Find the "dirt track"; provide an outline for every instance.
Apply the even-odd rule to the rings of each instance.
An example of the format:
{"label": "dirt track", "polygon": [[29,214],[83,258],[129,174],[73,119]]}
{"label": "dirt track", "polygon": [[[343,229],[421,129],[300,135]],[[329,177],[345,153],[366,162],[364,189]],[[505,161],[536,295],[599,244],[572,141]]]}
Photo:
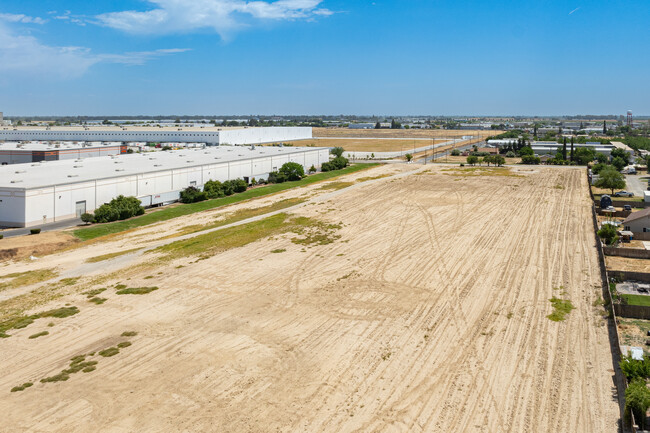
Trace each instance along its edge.
{"label": "dirt track", "polygon": [[[291,243],[292,234],[276,236],[201,260],[187,258],[151,267],[135,266],[87,289],[123,282],[132,286],[155,285],[161,288],[150,294],[117,296],[111,289],[103,293],[108,302],[96,306],[77,293],[65,296],[47,307],[55,308],[67,302],[80,307],[81,313],[58,321],[49,329],[44,318],[1,341],[0,403],[4,413],[0,431],[216,431],[265,431],[590,432],[614,432],[618,416],[607,328],[594,303],[599,297],[599,274],[591,224],[586,179],[582,170],[543,168],[519,172],[512,176],[460,176],[444,167],[428,167],[431,171],[396,179],[387,178],[350,190],[342,190],[326,204],[308,204],[295,213],[343,225],[334,244],[306,246]],[[84,258],[113,251],[117,244],[132,248],[214,216],[210,212],[130,233],[126,238],[46,258],[42,266],[59,263],[62,271]],[[130,346],[111,358],[100,358],[95,372],[73,374],[67,382],[41,384],[37,380],[63,370],[73,356],[97,351],[123,340],[121,332],[138,331]],[[547,320],[552,295],[570,299],[575,307],[564,323]],[[373,168],[355,178],[414,169],[416,165]],[[32,379],[35,385],[21,392],[9,393],[10,388]],[[29,340],[27,336],[48,329],[51,335]],[[315,191],[321,185],[291,193],[295,196]]]}

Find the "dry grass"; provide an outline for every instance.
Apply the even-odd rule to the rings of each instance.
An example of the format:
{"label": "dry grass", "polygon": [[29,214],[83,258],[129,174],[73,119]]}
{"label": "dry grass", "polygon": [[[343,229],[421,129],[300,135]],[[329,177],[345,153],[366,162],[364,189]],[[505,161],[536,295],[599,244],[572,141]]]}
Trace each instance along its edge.
{"label": "dry grass", "polygon": [[525,177],[514,173],[507,167],[465,167],[461,168],[444,169],[441,171],[448,175],[454,176],[465,177],[487,176],[508,177]]}
{"label": "dry grass", "polygon": [[141,250],[141,248],[133,248],[135,249],[131,249],[102,255],[98,256],[92,257],[86,260],[87,263],[95,263],[103,261],[112,259],[120,256],[125,255]]}
{"label": "dry grass", "polygon": [[51,279],[56,277],[59,274],[53,269],[45,269],[41,270],[30,271],[19,273],[13,273],[2,276],[0,276],[0,291],[31,285]]}

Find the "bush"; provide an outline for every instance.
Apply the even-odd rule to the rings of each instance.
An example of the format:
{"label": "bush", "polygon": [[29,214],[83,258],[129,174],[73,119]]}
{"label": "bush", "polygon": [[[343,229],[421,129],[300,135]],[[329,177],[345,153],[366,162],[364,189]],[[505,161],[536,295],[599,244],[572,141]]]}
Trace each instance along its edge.
{"label": "bush", "polygon": [[98,223],[103,223],[127,219],[134,216],[138,216],[144,214],[144,209],[141,204],[140,200],[134,197],[127,197],[120,195],[109,202],[100,206],[94,213],[94,221]]}
{"label": "bush", "polygon": [[180,201],[183,203],[194,203],[207,200],[208,196],[207,193],[200,191],[197,187],[191,186],[181,191],[180,196]]}
{"label": "bush", "polygon": [[534,156],[534,152],[530,146],[523,146],[519,151],[519,155],[523,157],[524,156],[528,155],[530,156]]}
{"label": "bush", "polygon": [[526,155],[522,156],[522,162],[523,164],[532,165],[536,165],[540,164],[541,160],[540,158],[534,155]]}
{"label": "bush", "polygon": [[3,239],[4,235],[2,234],[0,234],[0,239]]}
{"label": "bush", "polygon": [[210,180],[205,183],[204,187],[204,191],[208,198],[212,199],[222,197],[226,194],[224,194],[223,184],[219,181]]}
{"label": "bush", "polygon": [[229,196],[235,193],[245,192],[248,186],[243,179],[237,179],[235,180],[230,180],[223,182],[222,187],[223,185],[223,191],[226,196]]}
{"label": "bush", "polygon": [[460,156],[460,150],[456,149],[453,149],[451,152],[451,156]]}
{"label": "bush", "polygon": [[85,224],[90,224],[95,222],[95,218],[93,214],[91,213],[86,212],[82,214],[80,218],[81,218],[82,222],[87,223]]}
{"label": "bush", "polygon": [[269,174],[268,179],[268,183],[283,183],[287,181],[286,175],[283,174],[276,171],[274,171]]}
{"label": "bush", "polygon": [[311,175],[311,173],[315,173],[317,171],[314,165],[312,165],[309,169],[308,171]]}
{"label": "bush", "polygon": [[344,168],[348,165],[348,159],[343,157],[337,157],[335,158],[329,162],[323,163],[321,169],[324,172],[332,171],[337,170]]}
{"label": "bush", "polygon": [[626,412],[630,412],[634,414],[635,419],[644,430],[645,424],[646,413],[650,405],[650,390],[647,386],[645,379],[636,379],[629,384],[625,392],[625,404]]}
{"label": "bush", "polygon": [[35,229],[30,229],[30,234],[34,235],[39,234],[40,234],[41,230],[40,228],[33,228]]}
{"label": "bush", "polygon": [[508,158],[512,158],[516,157],[516,153],[512,151],[508,151],[506,154],[507,159]]}
{"label": "bush", "polygon": [[304,168],[300,164],[293,162],[288,162],[283,164],[279,171],[281,173],[285,175],[288,181],[296,181],[301,180],[304,176]]}

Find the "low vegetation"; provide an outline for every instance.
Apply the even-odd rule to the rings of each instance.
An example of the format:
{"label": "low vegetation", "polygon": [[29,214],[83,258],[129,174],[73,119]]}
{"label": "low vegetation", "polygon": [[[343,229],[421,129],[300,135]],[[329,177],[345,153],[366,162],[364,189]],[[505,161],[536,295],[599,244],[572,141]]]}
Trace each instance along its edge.
{"label": "low vegetation", "polygon": [[140,227],[194,213],[225,206],[246,200],[278,193],[292,188],[304,186],[378,166],[374,164],[359,164],[350,166],[338,171],[318,173],[295,182],[288,182],[281,184],[277,184],[251,189],[245,192],[228,197],[220,198],[197,203],[167,207],[136,217],[127,220],[77,229],[73,232],[76,237],[84,241]]}
{"label": "low vegetation", "polygon": [[2,276],[0,276],[0,291],[31,285],[51,279],[56,277],[58,274],[54,269],[44,269],[42,270],[37,270],[18,273],[13,273]]}
{"label": "low vegetation", "polygon": [[560,298],[554,296],[548,301],[550,301],[554,310],[553,312],[546,317],[551,320],[557,322],[565,320],[567,315],[575,308],[572,303],[568,300],[564,300]]}
{"label": "low vegetation", "polygon": [[523,176],[512,172],[509,168],[505,167],[466,167],[460,168],[442,169],[445,174],[453,176],[465,177],[484,176],[495,176],[502,177],[500,176],[511,177],[523,177]]}
{"label": "low vegetation", "polygon": [[64,318],[78,313],[79,309],[73,306],[71,307],[64,307],[57,309],[47,311],[33,315],[18,315],[10,318],[0,323],[0,338],[8,338],[10,335],[5,332],[14,329],[23,329],[30,325],[36,320],[40,318],[50,317],[59,318]]}
{"label": "low vegetation", "polygon": [[137,334],[137,332],[133,331],[126,331],[121,334],[122,337],[129,337],[136,336]]}
{"label": "low vegetation", "polygon": [[111,357],[117,355],[119,352],[119,348],[115,347],[111,347],[98,352],[98,353],[100,356],[105,357]]}
{"label": "low vegetation", "polygon": [[125,295],[129,294],[140,295],[151,293],[153,291],[158,290],[158,287],[153,286],[155,287],[144,287],[130,288],[126,288],[119,290],[115,291],[117,295]]}
{"label": "low vegetation", "polygon": [[49,335],[49,332],[47,331],[43,331],[29,336],[28,338],[30,339],[34,339],[39,337]]}
{"label": "low vegetation", "polygon": [[32,382],[27,382],[19,386],[13,387],[11,390],[11,392],[18,392],[30,387],[34,385],[33,384]]}
{"label": "low vegetation", "polygon": [[98,256],[92,257],[86,260],[87,263],[95,263],[103,261],[108,260],[121,256],[133,253],[134,252],[138,251],[142,248],[133,248],[135,249],[131,249],[102,255]]}

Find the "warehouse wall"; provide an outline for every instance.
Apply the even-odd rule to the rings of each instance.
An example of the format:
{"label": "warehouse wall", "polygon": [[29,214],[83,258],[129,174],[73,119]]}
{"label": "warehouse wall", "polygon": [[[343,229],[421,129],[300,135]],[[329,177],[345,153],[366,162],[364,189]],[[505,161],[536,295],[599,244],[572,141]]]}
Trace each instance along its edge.
{"label": "warehouse wall", "polygon": [[300,140],[312,138],[312,127],[270,127],[268,128],[252,128],[220,131],[220,135],[219,140],[220,144],[240,144],[245,145]]}
{"label": "warehouse wall", "polygon": [[12,227],[21,226],[25,220],[25,192],[21,190],[4,189],[0,189],[0,226]]}
{"label": "warehouse wall", "polygon": [[[18,227],[44,224],[76,217],[76,206],[78,202],[85,202],[86,211],[91,212],[119,195],[139,197],[146,204],[158,202],[170,202],[177,199],[179,191],[191,185],[201,188],[209,180],[223,181],[245,177],[258,179],[267,177],[269,172],[278,169],[286,162],[296,162],[304,166],[306,172],[312,164],[319,169],[322,163],[329,160],[328,149],[316,150],[287,155],[276,155],[260,158],[210,164],[201,166],[119,177],[108,179],[79,182],[23,191],[0,191],[0,225]],[[74,177],[69,181],[74,182]]]}

